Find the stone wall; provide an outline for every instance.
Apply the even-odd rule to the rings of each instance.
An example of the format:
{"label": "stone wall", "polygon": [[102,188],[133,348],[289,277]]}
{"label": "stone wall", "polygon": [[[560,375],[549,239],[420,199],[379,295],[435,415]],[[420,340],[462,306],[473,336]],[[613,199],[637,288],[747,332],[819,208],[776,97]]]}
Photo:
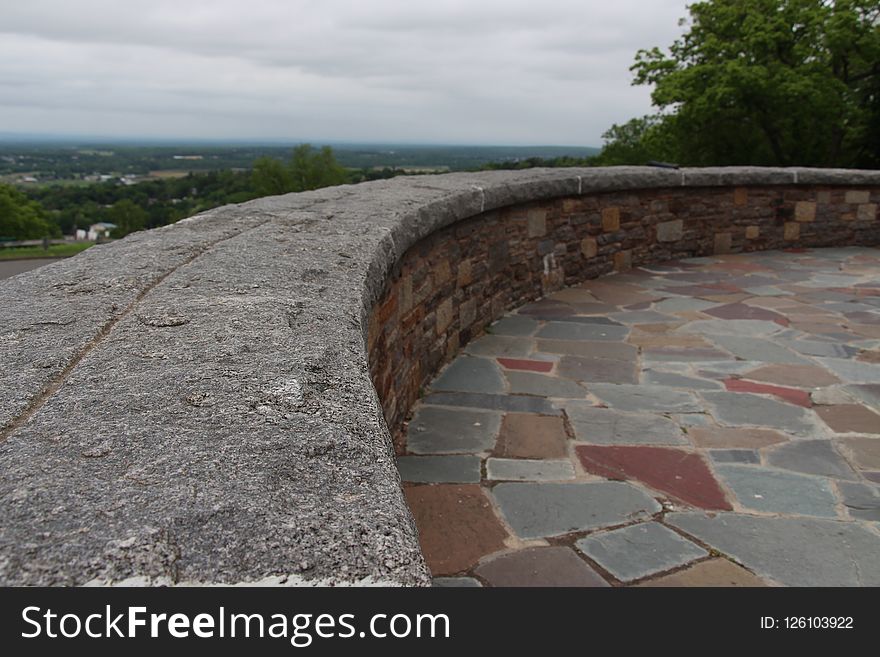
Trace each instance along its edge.
{"label": "stone wall", "polygon": [[809,185],[797,186],[752,186],[665,188],[571,196],[501,208],[459,222],[426,237],[410,248],[392,271],[382,296],[370,317],[368,339],[372,379],[382,402],[384,413],[399,448],[401,424],[422,389],[444,363],[502,313],[565,286],[635,266],[686,257],[784,248],[880,244],[879,191],[876,187]]}
{"label": "stone wall", "polygon": [[499,312],[562,285],[648,260],[734,249],[848,243],[877,244],[879,172],[744,168],[683,170],[621,167],[470,173],[409,177],[268,198],[216,209],[167,227],[138,233],[0,283],[0,585],[241,583],[423,585],[429,581],[412,518],[403,498],[388,429],[401,423],[422,382]]}

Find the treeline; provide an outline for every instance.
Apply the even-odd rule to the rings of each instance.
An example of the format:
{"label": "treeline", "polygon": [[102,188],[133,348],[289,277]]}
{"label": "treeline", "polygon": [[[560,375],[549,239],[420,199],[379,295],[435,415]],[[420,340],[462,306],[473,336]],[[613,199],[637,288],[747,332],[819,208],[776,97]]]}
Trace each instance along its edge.
{"label": "treeline", "polygon": [[111,237],[118,238],[135,231],[163,226],[220,205],[244,202],[261,196],[308,190],[326,186],[392,177],[403,173],[396,169],[368,170],[349,170],[340,166],[330,148],[315,149],[306,144],[294,149],[288,161],[265,157],[257,160],[250,172],[225,170],[190,174],[183,177],[152,180],[127,186],[116,180],[80,186],[51,186],[31,188],[25,192],[8,185],[0,185],[0,239],[23,240],[74,234],[77,229],[87,229],[93,224],[101,222],[115,224]]}

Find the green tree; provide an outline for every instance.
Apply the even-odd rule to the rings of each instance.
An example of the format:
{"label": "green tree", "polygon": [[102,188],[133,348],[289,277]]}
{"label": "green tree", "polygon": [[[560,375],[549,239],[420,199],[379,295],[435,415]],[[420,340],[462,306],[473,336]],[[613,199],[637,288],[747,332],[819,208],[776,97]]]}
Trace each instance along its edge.
{"label": "green tree", "polygon": [[143,230],[150,218],[148,212],[131,200],[126,198],[118,201],[109,208],[108,214],[110,221],[116,225],[111,234],[115,238],[119,238],[136,231]]}
{"label": "green tree", "polygon": [[18,240],[35,239],[52,236],[58,232],[55,228],[46,221],[46,213],[39,203],[28,198],[13,187],[0,184],[0,237]]}
{"label": "green tree", "polygon": [[[652,102],[660,111],[644,135],[649,138],[632,151],[634,157],[666,158],[693,165],[736,164],[843,166],[869,166],[877,161],[880,77],[880,2],[876,0],[708,0],[690,5],[689,30],[665,52],[657,48],[638,51],[634,65],[635,83],[653,85]],[[614,134],[607,148],[614,150],[625,145]]]}
{"label": "green tree", "polygon": [[255,162],[252,174],[252,185],[259,195],[273,195],[311,190],[345,183],[349,179],[346,170],[338,163],[332,150],[328,145],[316,151],[310,144],[301,144],[294,149],[287,166],[275,158],[263,157]]}

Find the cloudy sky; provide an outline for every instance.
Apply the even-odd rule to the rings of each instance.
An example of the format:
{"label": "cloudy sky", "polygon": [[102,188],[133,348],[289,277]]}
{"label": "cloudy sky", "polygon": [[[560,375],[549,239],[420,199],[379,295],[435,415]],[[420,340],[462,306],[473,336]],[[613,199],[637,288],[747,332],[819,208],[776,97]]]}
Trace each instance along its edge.
{"label": "cloudy sky", "polygon": [[0,133],[37,133],[139,137],[419,142],[432,143],[601,145],[601,133],[610,125],[650,111],[649,88],[632,87],[628,69],[638,48],[669,45],[681,31],[677,20],[686,14],[685,0],[213,0],[151,0],[142,3],[111,0],[0,0]]}

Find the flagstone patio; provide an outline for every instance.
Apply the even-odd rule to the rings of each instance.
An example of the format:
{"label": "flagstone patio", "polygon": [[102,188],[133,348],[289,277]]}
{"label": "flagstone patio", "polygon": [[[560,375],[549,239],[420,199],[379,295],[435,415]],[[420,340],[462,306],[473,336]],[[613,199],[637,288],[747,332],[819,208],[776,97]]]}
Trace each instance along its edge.
{"label": "flagstone patio", "polygon": [[880,585],[880,249],[837,248],[695,258],[632,270],[569,288],[518,309],[493,324],[438,375],[415,408],[407,429],[406,452],[397,459],[408,501],[418,526],[422,548],[437,585],[472,586],[558,585],[581,586],[645,586]]}

